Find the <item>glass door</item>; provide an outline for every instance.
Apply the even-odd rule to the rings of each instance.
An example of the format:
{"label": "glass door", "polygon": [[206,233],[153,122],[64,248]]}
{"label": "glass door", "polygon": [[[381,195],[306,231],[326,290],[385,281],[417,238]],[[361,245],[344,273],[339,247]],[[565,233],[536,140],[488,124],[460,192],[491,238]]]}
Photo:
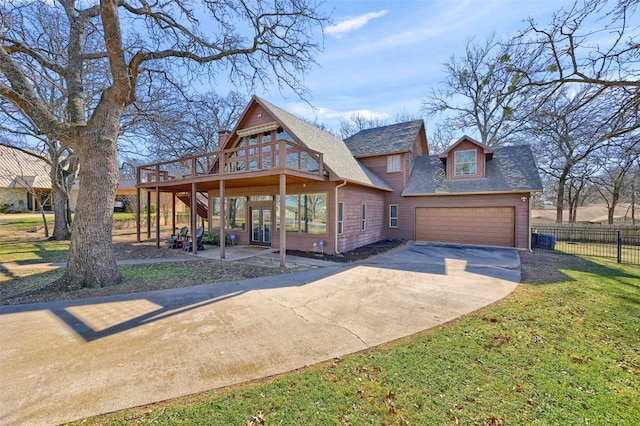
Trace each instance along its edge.
{"label": "glass door", "polygon": [[267,207],[253,207],[251,210],[251,238],[252,244],[261,245],[270,245],[271,239],[271,209]]}

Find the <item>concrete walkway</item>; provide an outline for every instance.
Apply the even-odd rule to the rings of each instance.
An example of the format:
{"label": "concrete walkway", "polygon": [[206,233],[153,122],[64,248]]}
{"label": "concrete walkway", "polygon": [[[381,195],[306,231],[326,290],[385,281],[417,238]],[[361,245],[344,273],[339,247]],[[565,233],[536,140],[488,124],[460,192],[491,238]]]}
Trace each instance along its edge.
{"label": "concrete walkway", "polygon": [[515,250],[450,249],[413,245],[362,263],[330,266],[277,276],[153,292],[53,303],[0,307],[0,425],[55,424],[274,375],[388,342],[435,326],[499,300],[513,291],[519,280],[519,259]]}

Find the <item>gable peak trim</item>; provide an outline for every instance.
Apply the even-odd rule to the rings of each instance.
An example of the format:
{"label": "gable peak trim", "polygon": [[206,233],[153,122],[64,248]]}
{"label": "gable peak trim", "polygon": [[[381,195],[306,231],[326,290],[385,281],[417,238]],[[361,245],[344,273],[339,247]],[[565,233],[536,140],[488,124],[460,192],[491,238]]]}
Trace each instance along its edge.
{"label": "gable peak trim", "polygon": [[269,123],[265,124],[237,130],[236,134],[241,137],[262,133],[277,129],[279,125],[276,121]]}
{"label": "gable peak trim", "polygon": [[451,151],[455,150],[457,146],[466,141],[471,143],[481,148],[483,154],[489,159],[493,156],[494,150],[490,147],[466,135],[464,135],[454,143],[441,154],[440,155],[440,159],[443,160],[447,159]]}

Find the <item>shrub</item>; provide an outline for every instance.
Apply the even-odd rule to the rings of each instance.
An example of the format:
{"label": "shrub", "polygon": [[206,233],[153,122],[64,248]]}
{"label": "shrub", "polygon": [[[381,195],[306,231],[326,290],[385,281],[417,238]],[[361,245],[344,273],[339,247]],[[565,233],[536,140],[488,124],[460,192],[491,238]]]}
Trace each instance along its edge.
{"label": "shrub", "polygon": [[[214,245],[220,245],[220,238],[218,234],[213,233],[213,234],[204,232],[202,240],[203,244]],[[229,234],[225,234],[225,245],[231,245],[231,241],[230,236]]]}

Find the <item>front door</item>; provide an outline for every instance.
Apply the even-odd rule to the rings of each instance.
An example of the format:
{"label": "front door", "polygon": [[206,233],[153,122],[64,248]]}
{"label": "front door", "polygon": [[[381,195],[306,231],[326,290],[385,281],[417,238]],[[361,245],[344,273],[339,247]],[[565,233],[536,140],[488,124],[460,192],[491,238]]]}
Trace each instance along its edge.
{"label": "front door", "polygon": [[271,209],[268,207],[253,207],[251,210],[251,238],[252,244],[261,245],[270,245],[271,241]]}

